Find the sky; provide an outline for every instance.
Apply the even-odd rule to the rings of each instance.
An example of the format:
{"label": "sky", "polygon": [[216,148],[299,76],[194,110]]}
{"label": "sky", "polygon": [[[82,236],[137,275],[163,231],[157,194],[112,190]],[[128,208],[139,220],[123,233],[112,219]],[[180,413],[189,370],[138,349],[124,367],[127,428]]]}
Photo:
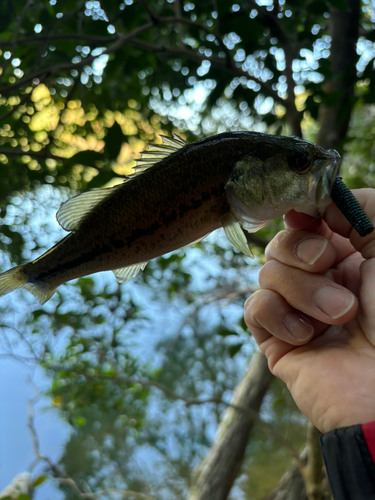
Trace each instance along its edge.
{"label": "sky", "polygon": [[[0,324],[0,388],[0,492],[20,473],[31,470],[34,479],[42,472],[44,463],[30,469],[35,462],[32,435],[28,426],[30,400],[34,400],[36,434],[39,440],[40,452],[58,464],[72,428],[61,419],[56,409],[51,409],[51,400],[39,395],[51,385],[44,371],[33,363],[26,363],[9,355],[10,345],[18,356],[31,356],[21,337],[30,338],[30,328],[25,321],[31,311],[41,309],[34,297],[26,291],[20,290],[1,298]],[[26,193],[15,198],[14,205],[10,205],[5,221],[9,225],[23,226],[25,233],[24,257],[28,260],[41,254],[41,249],[34,248],[36,239],[43,250],[51,246],[65,234],[59,227],[55,218],[56,209],[65,198],[66,193],[45,185],[34,194]],[[156,345],[163,338],[173,337],[184,319],[184,312],[179,301],[169,302],[167,306],[153,301],[154,291],[135,281],[120,286],[129,288],[136,303],[147,305],[147,315],[152,322],[129,339],[129,348],[133,355],[155,367],[163,363],[162,354],[156,355]],[[213,255],[202,260],[201,250],[190,247],[183,263],[186,269],[193,269],[193,287],[198,293],[207,287],[207,276],[223,273],[217,256]],[[54,481],[48,480],[35,490],[34,500],[59,500],[63,498]],[[116,288],[116,280],[111,272],[95,274],[95,283]],[[139,455],[142,462],[152,468],[155,452],[145,446]],[[229,245],[221,229],[207,238],[207,243],[217,241],[224,246]],[[247,276],[250,282],[256,281],[258,267],[249,266]],[[53,340],[61,351],[64,347],[64,338],[54,338],[50,331]],[[42,307],[47,313],[55,307],[52,299]],[[157,398],[161,394],[156,394],[149,411],[157,411]],[[223,309],[222,314],[238,314],[238,306],[230,306],[237,311]],[[68,292],[70,287],[64,285],[64,295],[74,297],[76,290]],[[31,335],[37,346],[46,340],[39,336]],[[8,269],[11,265],[2,254],[2,269]],[[246,366],[237,359],[239,371]],[[68,311],[70,305],[63,303]],[[215,431],[214,427],[211,432],[213,438]]]}
{"label": "sky", "polygon": [[[48,399],[39,397],[39,391],[48,386],[48,380],[40,368],[28,366],[17,360],[4,356],[4,351],[0,351],[0,444],[0,492],[13,480],[16,475],[29,470],[30,465],[35,461],[32,436],[28,426],[30,400],[36,399],[34,406],[35,416],[34,423],[40,446],[40,451],[53,461],[58,462],[63,450],[64,443],[68,439],[70,432],[70,427],[59,418],[56,410],[48,409],[51,405]],[[39,500],[60,500],[63,496],[52,481],[48,480],[36,489],[34,499]],[[42,473],[43,467],[41,463],[31,472],[34,478]]]}

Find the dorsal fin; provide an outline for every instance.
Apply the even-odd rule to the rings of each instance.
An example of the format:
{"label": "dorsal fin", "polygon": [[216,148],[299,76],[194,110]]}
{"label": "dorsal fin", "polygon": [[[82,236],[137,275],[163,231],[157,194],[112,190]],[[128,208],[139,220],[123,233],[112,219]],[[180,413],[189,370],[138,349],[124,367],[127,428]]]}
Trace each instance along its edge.
{"label": "dorsal fin", "polygon": [[[81,223],[92,209],[112,192],[117,186],[113,186],[115,187],[98,189],[78,195],[70,199],[61,206],[57,213],[56,217],[59,224],[67,231],[73,231],[77,230]],[[125,182],[131,181],[137,174],[142,172],[171,154],[188,145],[186,141],[173,132],[172,137],[168,137],[161,135],[162,140],[162,144],[158,145],[148,145],[148,150],[141,153],[141,158],[135,161],[137,165],[134,169],[135,173],[125,177]]]}
{"label": "dorsal fin", "polygon": [[67,231],[76,231],[82,221],[94,207],[110,194],[112,193],[114,189],[119,186],[115,186],[111,188],[103,188],[83,193],[72,198],[67,201],[61,206],[56,215],[57,220],[61,227]]}
{"label": "dorsal fin", "polygon": [[173,132],[172,138],[161,135],[162,143],[161,145],[148,144],[148,150],[141,153],[141,158],[136,161],[136,166],[133,170],[137,173],[144,171],[153,165],[157,163],[171,154],[188,145],[188,142],[187,142],[179,136]]}

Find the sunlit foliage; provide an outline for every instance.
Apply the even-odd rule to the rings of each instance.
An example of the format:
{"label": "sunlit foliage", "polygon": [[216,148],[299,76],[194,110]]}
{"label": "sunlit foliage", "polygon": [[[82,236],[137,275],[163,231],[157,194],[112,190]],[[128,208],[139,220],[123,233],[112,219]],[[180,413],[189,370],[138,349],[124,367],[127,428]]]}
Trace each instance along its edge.
{"label": "sunlit foliage", "polygon": [[[59,204],[78,192],[113,184],[132,171],[134,160],[149,142],[156,142],[158,134],[180,133],[189,140],[222,131],[243,129],[300,135],[346,152],[344,175],[351,187],[374,186],[375,77],[373,68],[375,7],[372,0],[364,0],[358,10],[360,35],[356,50],[353,41],[346,76],[334,74],[336,42],[329,25],[333,17],[348,11],[347,0],[275,1],[233,0],[124,0],[89,1],[79,0],[5,0],[0,3],[0,225],[1,270],[37,257],[65,234],[53,218]],[[26,349],[25,362],[42,364],[52,383],[47,393],[53,405],[71,426],[71,437],[56,469],[46,463],[46,472],[52,477],[67,474],[84,493],[106,490],[106,498],[118,498],[117,491],[132,490],[165,500],[186,497],[193,471],[208,450],[225,407],[253,352],[254,344],[242,320],[242,302],[254,289],[266,242],[283,226],[276,220],[254,237],[254,262],[241,255],[218,233],[195,247],[173,253],[150,263],[136,282],[118,287],[112,274],[80,279],[61,287],[53,299],[40,309],[33,298],[20,291],[0,303],[2,345],[16,356],[18,348]],[[262,499],[276,484],[292,459],[283,445],[260,424],[251,443],[232,499]],[[304,441],[305,423],[282,383],[271,386],[261,416],[298,450]],[[330,130],[339,131],[333,138],[324,132],[325,119],[334,110],[338,111]],[[79,498],[70,484],[59,483],[66,499]]]}

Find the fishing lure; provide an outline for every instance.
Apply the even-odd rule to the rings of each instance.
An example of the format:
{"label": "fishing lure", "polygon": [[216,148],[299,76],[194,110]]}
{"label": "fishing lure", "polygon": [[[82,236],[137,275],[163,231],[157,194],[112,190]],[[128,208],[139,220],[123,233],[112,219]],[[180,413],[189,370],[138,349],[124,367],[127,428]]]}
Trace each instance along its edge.
{"label": "fishing lure", "polygon": [[331,196],[333,201],[360,236],[364,237],[371,233],[374,229],[373,225],[355,197],[343,181],[341,177],[336,177],[332,187]]}

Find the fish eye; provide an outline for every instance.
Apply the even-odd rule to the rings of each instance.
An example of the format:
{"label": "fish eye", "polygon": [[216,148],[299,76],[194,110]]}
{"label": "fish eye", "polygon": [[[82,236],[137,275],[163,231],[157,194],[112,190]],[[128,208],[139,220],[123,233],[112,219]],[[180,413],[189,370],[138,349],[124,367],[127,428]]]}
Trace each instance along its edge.
{"label": "fish eye", "polygon": [[311,163],[311,158],[309,154],[296,152],[290,155],[287,160],[289,165],[291,169],[298,173],[305,173],[308,168],[310,167]]}

